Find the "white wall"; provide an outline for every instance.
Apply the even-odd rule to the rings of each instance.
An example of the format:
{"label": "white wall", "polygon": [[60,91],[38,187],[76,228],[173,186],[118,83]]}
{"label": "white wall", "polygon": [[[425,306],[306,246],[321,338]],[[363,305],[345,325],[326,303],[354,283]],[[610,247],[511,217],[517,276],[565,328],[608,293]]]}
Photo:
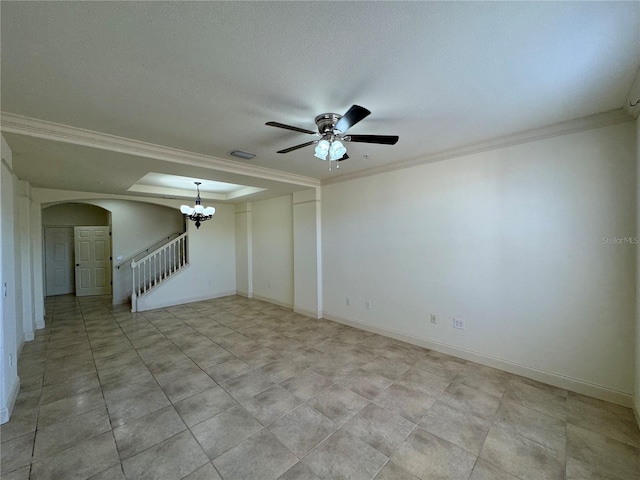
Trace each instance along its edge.
{"label": "white wall", "polygon": [[[636,254],[636,324],[635,347],[635,379],[634,402],[634,410],[639,427],[640,425],[640,251],[640,247],[637,247]],[[636,227],[636,236],[640,239],[640,116],[635,121],[636,127],[636,165],[637,171],[636,194],[636,218],[637,222]]]}
{"label": "white wall", "polygon": [[30,268],[32,281],[31,283],[32,307],[35,329],[45,328],[44,317],[45,313],[44,308],[44,303],[45,293],[44,288],[43,243],[43,231],[41,219],[42,215],[41,205],[33,199],[33,191],[31,188],[30,211],[30,223],[29,240],[31,252],[31,257]]}
{"label": "white wall", "polygon": [[322,318],[321,262],[320,193],[320,189],[311,189],[293,193],[293,235],[294,243],[293,247],[294,265],[294,311],[315,318]]}
{"label": "white wall", "polygon": [[293,215],[292,196],[289,195],[273,199],[252,203],[252,254],[253,296],[262,299],[291,308],[294,302],[293,285]]}
{"label": "white wall", "polygon": [[22,240],[21,236],[24,231],[24,223],[20,216],[23,203],[20,194],[21,186],[18,177],[14,175],[12,177],[12,211],[13,235],[14,237],[13,246],[14,275],[13,280],[15,319],[16,324],[15,327],[18,351],[17,355],[18,357],[25,340],[24,335],[23,301]]}
{"label": "white wall", "polygon": [[252,218],[251,203],[242,203],[235,206],[235,246],[236,268],[236,292],[251,299],[253,295],[252,252]]}
{"label": "white wall", "polygon": [[[324,307],[325,317],[359,324],[392,334],[405,334],[418,343],[554,383],[616,401],[630,403],[634,372],[635,245],[603,244],[603,237],[633,237],[636,230],[635,176],[635,128],[632,122],[512,146],[323,187],[322,228]],[[465,331],[452,329],[453,316],[466,320]],[[436,326],[428,320],[431,313],[438,315]],[[365,309],[365,301],[373,302],[370,310]],[[346,306],[345,297],[351,297],[351,306]]]}
{"label": "white wall", "polygon": [[17,218],[15,218],[15,223],[17,227],[15,254],[20,257],[21,304],[16,306],[21,310],[21,325],[17,331],[23,330],[23,341],[29,341],[34,339],[36,327],[33,276],[32,260],[33,256],[32,246],[30,237],[31,231],[32,221],[31,217],[32,211],[31,188],[29,183],[24,181],[18,181],[13,185],[17,187],[18,197],[18,208],[16,209]]}
{"label": "white wall", "polygon": [[322,318],[320,216],[320,189],[306,189],[293,194],[265,201],[239,204],[235,208],[236,293],[245,296],[254,297],[293,309],[297,312],[315,318]]}
{"label": "white wall", "polygon": [[173,305],[209,299],[234,294],[236,290],[235,237],[235,207],[230,205],[215,205],[216,212],[212,219],[203,223],[198,230],[193,222],[188,222],[187,229],[189,236],[188,245],[190,265],[185,269],[138,300],[138,312]]}
{"label": "white wall", "polygon": [[184,231],[182,214],[176,209],[143,202],[135,202],[124,200],[98,199],[90,201],[94,205],[99,206],[111,212],[112,226],[112,241],[114,264],[117,257],[121,255],[125,259],[142,249],[160,240],[169,234]]}
{"label": "white wall", "polygon": [[1,219],[0,244],[1,253],[0,258],[0,300],[2,304],[2,322],[0,348],[0,356],[2,363],[0,373],[0,423],[4,423],[8,420],[19,389],[19,379],[17,373],[17,354],[19,346],[17,331],[15,292],[14,233],[13,211],[14,197],[13,187],[14,177],[12,169],[12,158],[11,151],[3,137],[1,143],[0,188],[0,215]]}

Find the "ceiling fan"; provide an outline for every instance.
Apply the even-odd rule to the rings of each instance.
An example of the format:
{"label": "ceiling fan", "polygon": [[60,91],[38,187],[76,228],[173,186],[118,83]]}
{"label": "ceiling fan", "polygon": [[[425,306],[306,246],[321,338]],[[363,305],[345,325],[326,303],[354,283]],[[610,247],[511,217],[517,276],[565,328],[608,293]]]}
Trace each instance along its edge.
{"label": "ceiling fan", "polygon": [[326,113],[316,116],[315,121],[318,132],[307,129],[271,121],[266,123],[266,125],[318,136],[318,139],[307,142],[278,151],[277,153],[284,154],[316,143],[315,156],[324,160],[334,161],[338,162],[349,158],[341,141],[392,145],[396,144],[399,138],[398,136],[384,135],[363,135],[345,134],[350,128],[372,113],[367,109],[358,105],[354,105],[343,115],[332,113]]}

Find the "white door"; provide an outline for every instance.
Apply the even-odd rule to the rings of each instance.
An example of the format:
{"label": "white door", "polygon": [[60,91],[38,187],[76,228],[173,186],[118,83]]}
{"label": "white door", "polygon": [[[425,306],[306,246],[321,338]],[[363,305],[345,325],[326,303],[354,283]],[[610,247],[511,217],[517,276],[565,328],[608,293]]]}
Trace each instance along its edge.
{"label": "white door", "polygon": [[45,245],[45,260],[46,296],[69,294],[74,292],[74,232],[73,227],[47,227],[44,229]]}
{"label": "white door", "polygon": [[76,296],[97,295],[111,294],[111,268],[110,247],[109,226],[78,226],[74,228],[75,246],[75,270]]}

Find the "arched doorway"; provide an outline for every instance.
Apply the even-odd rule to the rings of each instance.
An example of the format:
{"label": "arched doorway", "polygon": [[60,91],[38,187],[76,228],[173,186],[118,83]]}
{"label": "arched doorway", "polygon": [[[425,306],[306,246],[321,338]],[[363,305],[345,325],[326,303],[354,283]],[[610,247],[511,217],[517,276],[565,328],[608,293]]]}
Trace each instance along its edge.
{"label": "arched doorway", "polygon": [[111,294],[111,241],[109,233],[111,228],[111,214],[108,210],[94,205],[82,203],[62,203],[43,208],[42,219],[44,241],[45,289],[46,296],[69,294],[84,295],[94,295]]}

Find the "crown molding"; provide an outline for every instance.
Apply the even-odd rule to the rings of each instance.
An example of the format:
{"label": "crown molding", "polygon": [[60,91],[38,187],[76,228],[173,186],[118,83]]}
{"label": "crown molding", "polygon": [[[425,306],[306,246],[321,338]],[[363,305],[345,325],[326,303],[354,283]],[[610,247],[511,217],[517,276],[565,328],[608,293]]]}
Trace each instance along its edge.
{"label": "crown molding", "polygon": [[232,161],[164,146],[139,141],[37,119],[4,112],[0,112],[0,127],[3,132],[11,133],[40,138],[148,158],[181,164],[211,169],[229,173],[264,179],[279,182],[310,187],[320,187],[320,180],[315,178],[303,176],[257,166],[247,165]]}
{"label": "crown molding", "polygon": [[401,161],[364,170],[329,178],[322,181],[323,186],[375,175],[392,172],[398,170],[440,161],[527,143],[586,130],[604,127],[621,123],[632,121],[633,117],[624,109],[619,109],[593,115],[512,134],[477,143],[432,154],[423,157]]}
{"label": "crown molding", "polygon": [[[60,203],[78,202],[85,203],[89,203],[93,201],[108,200],[124,200],[143,203],[149,203],[179,209],[182,199],[171,199],[152,197],[143,197],[131,195],[115,194],[90,192],[71,190],[64,190],[33,187],[31,191],[33,201],[37,204],[44,208]],[[218,208],[219,204],[213,204]]]}

